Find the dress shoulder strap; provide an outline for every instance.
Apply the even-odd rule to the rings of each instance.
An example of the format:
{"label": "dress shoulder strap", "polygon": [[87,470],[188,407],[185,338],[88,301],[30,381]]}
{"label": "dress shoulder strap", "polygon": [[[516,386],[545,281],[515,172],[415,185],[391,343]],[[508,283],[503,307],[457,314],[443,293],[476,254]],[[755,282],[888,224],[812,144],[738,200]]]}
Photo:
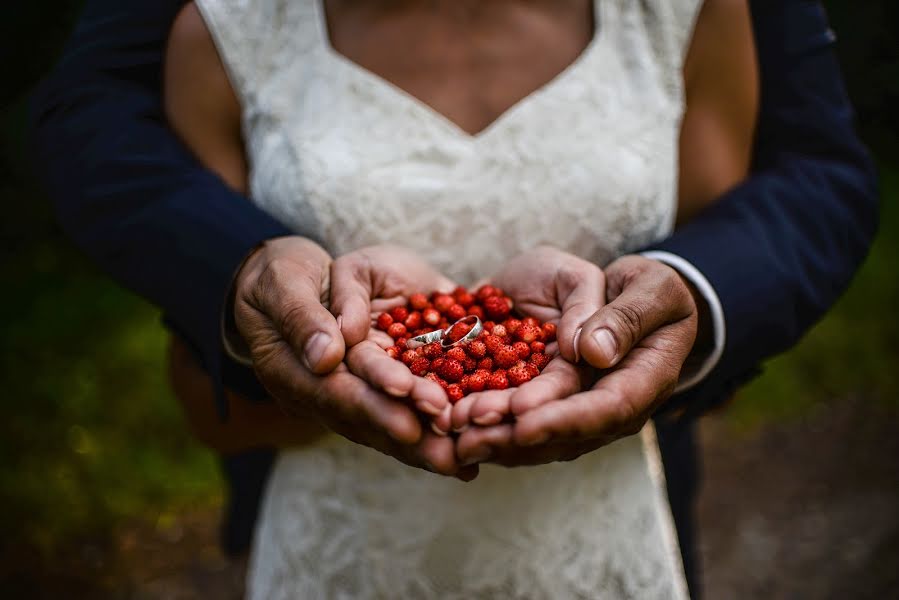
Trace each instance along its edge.
{"label": "dress shoulder strap", "polygon": [[245,110],[254,104],[260,91],[270,79],[287,66],[295,65],[305,56],[315,51],[322,43],[316,3],[321,0],[194,0],[216,45],[221,59]]}
{"label": "dress shoulder strap", "polygon": [[618,33],[619,40],[630,47],[620,49],[627,52],[637,46],[647,49],[653,62],[660,70],[660,75],[666,88],[673,91],[681,91],[683,83],[683,66],[692,38],[695,25],[704,0],[595,0],[599,3],[609,2],[611,11],[614,15],[615,26],[624,30]]}

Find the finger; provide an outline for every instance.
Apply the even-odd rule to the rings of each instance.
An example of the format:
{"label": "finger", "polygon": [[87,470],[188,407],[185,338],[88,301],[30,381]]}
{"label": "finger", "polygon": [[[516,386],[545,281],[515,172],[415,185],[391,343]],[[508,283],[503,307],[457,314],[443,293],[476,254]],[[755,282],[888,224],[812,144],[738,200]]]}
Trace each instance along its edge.
{"label": "finger", "polygon": [[239,331],[255,354],[261,343],[270,343],[271,339],[259,339],[259,325],[267,319],[277,332],[301,359],[306,369],[316,374],[330,373],[344,359],[345,345],[335,318],[321,303],[322,290],[327,288],[327,275],[311,269],[300,269],[295,262],[284,260],[272,260],[263,270],[250,290],[241,292],[235,302],[236,323]]}
{"label": "finger", "polygon": [[329,425],[337,423],[348,424],[354,428],[371,433],[387,435],[400,444],[409,445],[419,442],[422,436],[422,430],[418,419],[411,409],[400,402],[379,392],[354,375],[346,371],[328,377],[322,390],[313,396],[317,411]]}
{"label": "finger", "polygon": [[331,311],[341,319],[341,331],[347,345],[352,346],[359,343],[367,336],[371,323],[372,274],[370,267],[371,263],[361,253],[353,253],[336,259],[331,266],[331,280],[330,303]]}
{"label": "finger", "polygon": [[591,390],[574,395],[562,401],[552,401],[520,416],[516,422],[515,441],[526,446],[539,445],[551,440],[584,441],[619,437],[636,433],[661,400],[670,395],[677,383],[677,366],[671,364],[665,352],[652,347],[638,347],[628,354],[616,370],[601,378]]}
{"label": "finger", "polygon": [[448,402],[447,396],[440,386],[434,382],[413,375],[404,364],[391,358],[373,342],[366,340],[354,346],[347,352],[347,364],[351,372],[377,389],[379,389],[396,398],[407,398],[411,396],[415,406],[425,413],[434,416],[440,415],[444,410]]}
{"label": "finger", "polygon": [[451,476],[457,473],[459,465],[456,459],[454,443],[451,438],[438,436],[432,433],[425,432],[419,444],[411,450],[416,459],[429,470],[438,474]]}
{"label": "finger", "polygon": [[[550,401],[563,399],[582,391],[588,377],[588,369],[574,365],[561,357],[555,357],[538,376],[515,390],[510,400],[510,410],[513,415],[519,416]],[[472,410],[473,417],[476,411]]]}
{"label": "finger", "polygon": [[675,271],[664,265],[636,257],[627,257],[637,259],[633,261],[623,261],[625,265],[638,265],[620,277],[624,280],[621,292],[614,300],[595,313],[583,326],[578,345],[579,354],[590,364],[598,368],[605,369],[614,366],[643,338],[665,325],[688,317],[696,310],[689,291]]}
{"label": "finger", "polygon": [[453,431],[459,433],[466,430],[472,423],[471,411],[473,404],[483,402],[487,406],[493,406],[498,416],[486,416],[486,411],[479,415],[482,425],[495,424],[501,421],[504,415],[509,414],[508,403],[512,393],[508,390],[490,390],[482,392],[474,393],[464,397],[453,406],[452,419]]}
{"label": "finger", "polygon": [[456,455],[460,464],[464,466],[476,464],[490,460],[493,455],[501,449],[505,449],[511,446],[513,429],[509,423],[495,426],[471,428],[460,435],[456,443]]}
{"label": "finger", "polygon": [[493,390],[470,395],[471,403],[468,413],[468,421],[474,425],[483,426],[499,425],[506,417],[511,415],[511,401],[518,388],[510,388],[505,390]]}
{"label": "finger", "polygon": [[575,342],[576,334],[590,317],[605,304],[605,278],[601,269],[584,261],[576,268],[559,270],[555,279],[556,295],[561,311],[561,315],[557,327],[557,338],[561,355],[574,364],[580,360]]}

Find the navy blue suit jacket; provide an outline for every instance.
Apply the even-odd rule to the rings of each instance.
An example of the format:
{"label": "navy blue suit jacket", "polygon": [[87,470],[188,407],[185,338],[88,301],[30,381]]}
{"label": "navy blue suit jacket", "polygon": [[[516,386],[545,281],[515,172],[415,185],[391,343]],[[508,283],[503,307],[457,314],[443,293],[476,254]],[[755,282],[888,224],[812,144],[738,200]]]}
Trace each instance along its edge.
{"label": "navy blue suit jacket", "polygon": [[[163,51],[170,25],[185,0],[91,0],[57,68],[37,91],[33,104],[33,136],[37,167],[55,203],[59,221],[72,238],[113,277],[163,309],[168,324],[191,343],[208,371],[225,384],[254,398],[262,392],[251,373],[226,359],[220,340],[219,318],[232,277],[243,257],[262,240],[291,233],[283,225],[229,189],[199,164],[166,126],[160,92]],[[761,110],[752,176],[688,225],[653,247],[685,257],[705,275],[720,296],[728,326],[724,357],[703,384],[668,403],[698,411],[723,398],[756,372],[761,361],[790,347],[835,302],[864,258],[876,228],[878,201],[872,164],[853,128],[853,117],[832,48],[833,38],[820,3],[806,0],[753,0],[752,6],[762,78]],[[234,476],[256,477],[271,455],[265,453],[226,463]]]}

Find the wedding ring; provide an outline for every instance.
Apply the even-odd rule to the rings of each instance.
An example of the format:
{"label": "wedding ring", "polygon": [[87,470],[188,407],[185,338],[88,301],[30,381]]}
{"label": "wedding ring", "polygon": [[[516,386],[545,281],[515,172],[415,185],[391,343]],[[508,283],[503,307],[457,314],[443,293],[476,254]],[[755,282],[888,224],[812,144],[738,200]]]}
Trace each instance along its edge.
{"label": "wedding ring", "polygon": [[[470,315],[453,323],[450,327],[445,330],[444,336],[441,340],[441,345],[445,348],[450,348],[459,345],[465,345],[475,340],[483,330],[483,326],[480,320],[477,316]],[[462,323],[471,324],[471,328],[467,334],[455,342],[445,343],[449,336],[450,332],[453,328]]]}
{"label": "wedding ring", "polygon": [[[476,339],[483,330],[483,326],[480,320],[477,316],[467,316],[457,321],[444,330],[439,329],[422,335],[410,338],[406,342],[406,348],[411,349],[415,349],[434,342],[440,342],[443,348],[450,348],[454,346],[467,344]],[[470,324],[471,328],[467,334],[455,342],[445,343],[449,338],[449,333],[453,328],[462,323]]]}

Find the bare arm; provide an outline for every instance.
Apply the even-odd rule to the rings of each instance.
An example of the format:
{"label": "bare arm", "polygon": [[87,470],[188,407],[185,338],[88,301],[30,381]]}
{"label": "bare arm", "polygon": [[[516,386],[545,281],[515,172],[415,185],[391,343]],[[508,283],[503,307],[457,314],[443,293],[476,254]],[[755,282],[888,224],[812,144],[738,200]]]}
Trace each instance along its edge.
{"label": "bare arm", "polygon": [[680,166],[678,223],[684,223],[742,181],[748,174],[759,105],[759,79],[755,45],[747,0],[706,0],[699,15],[684,67],[685,88],[687,105],[680,138]]}

